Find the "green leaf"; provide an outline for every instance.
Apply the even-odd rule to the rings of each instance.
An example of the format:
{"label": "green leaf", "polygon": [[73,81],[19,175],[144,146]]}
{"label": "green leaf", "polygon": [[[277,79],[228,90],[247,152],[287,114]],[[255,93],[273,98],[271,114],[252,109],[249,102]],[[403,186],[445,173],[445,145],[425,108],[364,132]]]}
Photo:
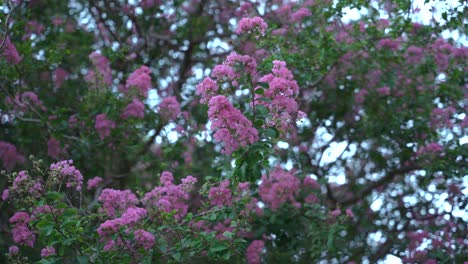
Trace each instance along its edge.
{"label": "green leaf", "polygon": [[279,136],[279,131],[275,128],[270,128],[266,129],[264,133],[265,133],[265,135],[271,138],[278,138]]}
{"label": "green leaf", "polygon": [[262,88],[257,88],[256,90],[255,88],[255,93],[260,95],[264,94],[264,89]]}
{"label": "green leaf", "polygon": [[228,248],[228,246],[223,244],[218,244],[216,245],[215,245],[209,249],[209,251],[214,253],[215,252],[223,251],[224,250]]}
{"label": "green leaf", "polygon": [[46,236],[50,236],[52,233],[54,229],[54,224],[51,222],[44,220],[40,222],[36,225],[36,226],[38,230]]}
{"label": "green leaf", "polygon": [[269,83],[263,82],[257,82],[258,85],[264,88],[268,89],[269,87]]}
{"label": "green leaf", "polygon": [[228,231],[225,231],[223,234],[223,236],[229,239],[232,239],[233,237],[233,233]]}
{"label": "green leaf", "polygon": [[65,218],[69,218],[74,216],[77,215],[78,210],[75,208],[67,208],[66,210],[65,208],[62,214],[63,217]]}
{"label": "green leaf", "polygon": [[272,99],[264,97],[261,98],[259,98],[255,100],[266,102],[271,102],[272,100]]}
{"label": "green leaf", "polygon": [[264,123],[264,121],[260,119],[256,119],[254,125],[255,123],[255,127],[260,128],[258,127],[262,127]]}
{"label": "green leaf", "polygon": [[83,264],[87,264],[88,262],[88,257],[86,256],[78,256],[77,259],[78,263]]}
{"label": "green leaf", "polygon": [[256,105],[256,113],[259,115],[263,116],[267,115],[269,111],[268,110],[265,106],[261,105]]}
{"label": "green leaf", "polygon": [[55,201],[61,200],[63,198],[63,194],[58,192],[52,191],[53,192],[48,192],[47,194],[47,198]]}

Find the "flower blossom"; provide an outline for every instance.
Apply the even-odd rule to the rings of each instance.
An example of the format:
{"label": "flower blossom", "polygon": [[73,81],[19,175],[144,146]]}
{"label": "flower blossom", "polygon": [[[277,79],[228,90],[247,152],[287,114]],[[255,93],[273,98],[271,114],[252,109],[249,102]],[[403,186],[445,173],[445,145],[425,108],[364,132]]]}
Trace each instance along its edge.
{"label": "flower blossom", "polygon": [[[3,55],[7,61],[9,63],[14,64],[18,64],[22,59],[19,54],[16,48],[11,42],[9,37],[7,37],[5,41],[3,53]],[[1,38],[0,41],[2,41]]]}
{"label": "flower blossom", "polygon": [[107,119],[107,115],[105,114],[100,114],[96,116],[95,125],[95,129],[97,130],[101,140],[102,140],[105,138],[110,136],[111,130],[115,128],[115,122],[111,120]]}
{"label": "flower blossom", "polygon": [[295,98],[299,93],[299,88],[297,83],[294,79],[292,72],[286,68],[286,62],[275,60],[273,63],[272,73],[264,76],[259,79],[260,82],[268,83],[268,89],[265,90],[263,95],[256,95],[256,99],[263,97],[271,99],[272,102],[256,101],[256,104],[264,105],[269,111],[271,118],[267,123],[268,126],[273,126],[284,132],[289,128],[291,123],[293,123],[298,119],[302,118],[302,113],[298,108],[298,104]]}
{"label": "flower blossom", "polygon": [[87,190],[89,190],[96,189],[103,181],[104,180],[100,177],[95,177],[93,178],[88,180],[87,183]]}
{"label": "flower blossom", "polygon": [[41,251],[41,256],[42,258],[46,258],[52,255],[55,255],[56,253],[56,252],[55,248],[51,246],[48,246],[44,248]]}
{"label": "flower blossom", "polygon": [[181,111],[180,105],[177,101],[176,97],[174,96],[170,96],[172,97],[167,97],[163,99],[161,103],[158,105],[160,114],[163,119],[167,121],[174,120],[178,117]]}
{"label": "flower blossom", "polygon": [[247,262],[250,264],[260,264],[261,262],[261,256],[260,256],[265,247],[265,244],[263,240],[255,240],[251,242],[247,249],[246,255],[247,259]]}
{"label": "flower blossom", "polygon": [[152,86],[150,73],[151,75],[151,69],[146,66],[142,66],[134,71],[127,79],[126,84],[124,90],[124,92],[128,92],[132,87],[136,88],[138,91],[139,95],[146,97],[148,95],[148,91]]}
{"label": "flower blossom", "polygon": [[264,20],[260,17],[256,16],[257,17],[249,18],[242,18],[239,22],[236,30],[236,34],[249,33],[249,34],[255,31],[259,33],[261,36],[265,36],[266,30],[268,26],[267,25]]}
{"label": "flower blossom", "polygon": [[103,204],[101,210],[111,217],[115,217],[118,212],[123,212],[129,208],[136,207],[139,201],[135,195],[129,190],[116,190],[107,188],[103,190],[97,200]]}
{"label": "flower blossom", "polygon": [[9,143],[4,141],[0,141],[0,159],[2,160],[3,166],[6,170],[10,171],[14,168],[17,163],[21,163],[25,162],[25,158],[17,152],[17,150],[15,146]]}
{"label": "flower blossom", "polygon": [[140,119],[144,118],[144,111],[145,107],[143,103],[139,99],[135,98],[133,98],[132,102],[126,106],[121,116],[122,118],[126,119],[130,117],[140,118]]}
{"label": "flower blossom", "polygon": [[288,201],[292,203],[292,205],[299,208],[301,206],[299,202],[296,201],[295,197],[299,192],[301,183],[299,179],[291,172],[285,171],[277,166],[271,171],[269,176],[265,175],[262,176],[262,182],[259,188],[259,194],[262,200],[267,206],[273,210],[277,210],[279,208]]}
{"label": "flower blossom", "polygon": [[95,68],[98,74],[97,76],[93,70],[90,74],[94,76],[90,76],[88,77],[92,79],[91,80],[95,79],[91,77],[96,77],[94,78],[98,79],[93,81],[97,83],[102,83],[108,86],[112,85],[112,71],[110,67],[110,63],[108,59],[104,56],[101,54],[96,52],[92,52],[89,56],[89,57]]}
{"label": "flower blossom", "polygon": [[223,143],[223,148],[222,153],[229,155],[240,147],[248,144],[252,144],[258,140],[258,132],[252,125],[252,124],[238,109],[234,108],[227,98],[221,94],[210,99],[209,104],[208,116],[211,122],[211,129],[215,131],[214,136],[215,140]]}
{"label": "flower blossom", "polygon": [[66,179],[66,188],[70,188],[74,187],[77,191],[80,191],[82,187],[83,181],[83,177],[80,171],[73,166],[73,160],[64,160],[50,165],[50,170],[55,173],[56,173],[57,178],[61,181],[62,181]]}

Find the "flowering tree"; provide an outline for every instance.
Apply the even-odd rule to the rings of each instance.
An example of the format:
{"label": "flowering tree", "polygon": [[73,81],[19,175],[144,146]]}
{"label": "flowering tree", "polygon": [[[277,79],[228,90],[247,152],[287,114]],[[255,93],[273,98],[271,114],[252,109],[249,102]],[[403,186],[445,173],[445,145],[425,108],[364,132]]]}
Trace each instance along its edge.
{"label": "flowering tree", "polygon": [[[460,43],[440,37],[443,30],[456,30],[460,36],[467,36],[463,24],[466,5],[453,6],[426,25],[411,21],[418,9],[409,0],[393,1],[247,1],[211,0],[74,1],[12,0],[1,3],[0,82],[0,145],[2,201],[0,214],[2,263],[154,263],[185,262],[246,263],[375,262],[391,254],[408,263],[435,263],[439,261],[462,262],[467,251],[466,226],[466,139],[468,120],[466,113],[466,65],[468,49]],[[364,10],[357,21],[344,22],[343,15],[348,8]]]}

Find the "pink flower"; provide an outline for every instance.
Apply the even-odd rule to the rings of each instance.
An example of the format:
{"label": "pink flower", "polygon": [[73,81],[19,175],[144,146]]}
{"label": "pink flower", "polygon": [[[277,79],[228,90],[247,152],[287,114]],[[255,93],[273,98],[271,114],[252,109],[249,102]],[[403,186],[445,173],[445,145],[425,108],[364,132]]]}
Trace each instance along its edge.
{"label": "pink flower", "polygon": [[305,18],[306,17],[311,16],[311,13],[309,9],[305,8],[299,8],[298,10],[291,15],[291,22],[299,22]]}
{"label": "pink flower", "polygon": [[70,188],[74,187],[77,191],[80,191],[83,183],[83,177],[80,171],[73,166],[73,160],[64,160],[50,165],[50,170],[55,173],[59,180],[63,180],[64,182],[66,179],[66,188]]}
{"label": "pink flower", "polygon": [[95,68],[99,74],[98,76],[93,75],[99,79],[94,81],[97,83],[101,83],[105,84],[109,87],[112,83],[112,71],[110,67],[110,63],[108,59],[104,56],[103,55],[96,52],[92,52],[89,56],[89,57],[93,64]]}
{"label": "pink flower", "polygon": [[359,104],[360,104],[364,103],[365,97],[368,93],[369,92],[365,89],[360,89],[358,93],[355,96],[355,102]]}
{"label": "pink flower", "polygon": [[350,208],[347,208],[345,212],[346,212],[346,216],[350,218],[354,218],[354,214]]}
{"label": "pink flower", "polygon": [[274,60],[273,63],[272,73],[264,76],[259,79],[260,82],[268,83],[268,89],[265,90],[263,95],[256,95],[256,99],[263,97],[271,99],[271,102],[267,102],[256,100],[255,104],[260,104],[268,108],[271,117],[266,121],[266,126],[272,126],[277,128],[281,131],[286,132],[292,123],[293,123],[300,118],[299,113],[298,104],[295,97],[299,94],[299,88],[297,83],[294,79],[292,72],[286,68],[286,63],[283,61]]}
{"label": "pink flower", "polygon": [[143,103],[139,99],[135,98],[134,97],[131,103],[127,105],[122,114],[122,118],[126,119],[130,117],[140,118],[140,119],[144,118],[144,113],[145,107]]}
{"label": "pink flower", "polygon": [[188,182],[194,182],[193,179],[188,178],[179,185],[174,185],[172,173],[165,171],[160,175],[160,181],[163,186],[157,186],[151,192],[146,193],[142,201],[148,210],[154,211],[155,207],[157,211],[168,212],[176,211],[175,218],[180,219],[187,214],[188,208],[187,202],[189,198],[189,193]]}
{"label": "pink flower", "polygon": [[14,103],[9,97],[5,100],[6,105],[11,105],[15,110],[20,111],[26,112],[30,110],[31,109],[35,108],[35,110],[38,108],[43,111],[47,110],[43,103],[34,92],[30,91],[28,91],[21,94],[22,95],[17,94],[14,99]]}
{"label": "pink flower", "polygon": [[341,214],[341,210],[338,208],[334,210],[335,211],[330,212],[330,215],[333,219],[337,217]]}
{"label": "pink flower", "polygon": [[9,249],[9,254],[11,255],[15,255],[19,253],[19,248],[16,246],[10,246]]}
{"label": "pink flower", "polygon": [[130,74],[126,82],[125,90],[124,92],[128,91],[133,87],[137,89],[139,93],[139,95],[146,97],[148,95],[148,91],[152,86],[150,73],[151,75],[151,69],[146,66],[142,66],[134,71],[132,74]]}
{"label": "pink flower", "polygon": [[55,255],[56,253],[55,248],[50,246],[48,246],[44,248],[41,251],[41,256],[42,258],[46,258],[52,255]]}
{"label": "pink flower", "polygon": [[196,94],[201,96],[200,102],[203,103],[208,103],[211,98],[216,95],[218,89],[218,85],[215,81],[208,77],[206,77],[201,83],[196,86]]}
{"label": "pink flower", "polygon": [[48,141],[47,145],[48,147],[48,156],[49,156],[53,159],[59,159],[59,156],[61,152],[60,143],[57,139],[53,138],[50,138]]}
{"label": "pink flower", "polygon": [[95,177],[93,178],[88,180],[87,183],[87,190],[91,190],[97,188],[103,181],[104,180],[100,177]]}
{"label": "pink flower", "polygon": [[269,176],[263,175],[261,184],[258,190],[260,196],[263,202],[270,208],[274,211],[281,207],[284,204],[289,201],[294,206],[298,208],[301,206],[299,202],[296,201],[295,196],[298,195],[300,186],[300,180],[291,172],[285,171],[278,166],[271,171]]}
{"label": "pink flower", "polygon": [[388,38],[383,38],[385,39],[382,39],[378,42],[377,47],[379,49],[387,49],[393,51],[394,51],[398,50],[399,46],[399,44],[396,40]]}
{"label": "pink flower", "polygon": [[1,141],[0,142],[0,159],[2,160],[3,166],[6,170],[10,171],[14,168],[17,163],[23,163],[25,162],[25,158],[17,152],[17,150],[15,146],[7,142]]}
{"label": "pink flower", "polygon": [[263,240],[255,240],[251,242],[247,249],[246,254],[247,262],[250,264],[260,264],[261,262],[261,254],[265,247],[265,244]]}
{"label": "pink flower", "polygon": [[174,96],[170,96],[172,97],[167,97],[163,99],[161,103],[158,105],[161,117],[165,120],[167,121],[174,120],[180,115],[181,110],[180,105],[177,101],[176,97]]}
{"label": "pink flower", "polygon": [[[264,20],[260,17],[257,16],[253,18],[242,18],[239,22],[236,30],[236,34],[246,33],[250,34],[254,32],[258,32],[261,36],[265,36],[265,33],[268,26],[267,25]],[[256,37],[258,38],[258,34]]]}
{"label": "pink flower", "polygon": [[136,244],[140,247],[144,248],[145,250],[149,250],[153,247],[155,242],[155,238],[153,234],[144,230],[143,230],[139,229],[141,230],[136,230],[134,233]]}
{"label": "pink flower", "polygon": [[140,6],[144,9],[150,8],[157,5],[161,5],[162,1],[163,0],[143,0],[141,1],[140,2]]}
{"label": "pink flower", "polygon": [[222,142],[224,147],[222,152],[229,155],[239,147],[254,143],[258,140],[258,131],[253,127],[251,122],[237,109],[232,106],[232,105],[225,96],[219,95],[210,99],[209,104],[208,116],[211,122],[211,129],[215,131],[214,138],[217,142]]}
{"label": "pink flower", "polygon": [[378,93],[382,96],[386,96],[390,95],[390,88],[386,86],[384,87],[382,87],[377,89],[377,93]]}
{"label": "pink flower", "polygon": [[443,151],[443,147],[439,144],[436,142],[432,142],[427,145],[423,146],[420,147],[416,153],[416,155],[420,156],[428,154],[435,154]]}
{"label": "pink flower", "polygon": [[104,138],[109,137],[111,133],[111,130],[115,128],[115,122],[112,121],[108,119],[106,114],[100,114],[96,116],[95,127],[95,128],[98,132],[99,135],[102,141]]}
{"label": "pink flower", "polygon": [[134,207],[130,207],[124,212],[120,218],[122,219],[122,222],[123,224],[132,226],[139,221],[147,216],[147,210],[143,208]]}
{"label": "pink flower", "polygon": [[2,200],[5,201],[9,198],[9,189],[4,189],[2,193]]}
{"label": "pink flower", "polygon": [[[9,37],[7,37],[5,41],[3,53],[3,55],[6,59],[8,63],[14,64],[18,64],[22,59],[19,54],[16,48],[11,42]],[[2,41],[4,41],[0,39],[0,43]]]}
{"label": "pink flower", "polygon": [[10,223],[14,225],[11,231],[13,237],[13,241],[17,244],[24,245],[26,245],[30,247],[33,247],[35,242],[35,237],[34,233],[30,230],[28,226],[30,218],[28,214],[24,212],[16,212],[10,219]]}
{"label": "pink flower", "polygon": [[227,206],[231,206],[232,204],[232,193],[229,187],[230,182],[228,179],[223,181],[219,184],[219,187],[214,187],[210,188],[209,192],[208,197],[212,205],[220,207]]}
{"label": "pink flower", "polygon": [[65,70],[62,68],[59,67],[55,69],[54,74],[54,78],[55,86],[57,89],[61,87],[64,81],[68,78],[70,74]]}
{"label": "pink flower", "polygon": [[116,190],[107,188],[102,191],[98,199],[103,205],[101,211],[104,211],[107,215],[111,217],[115,217],[118,212],[123,212],[127,209],[136,206],[139,202],[136,196],[129,190]]}

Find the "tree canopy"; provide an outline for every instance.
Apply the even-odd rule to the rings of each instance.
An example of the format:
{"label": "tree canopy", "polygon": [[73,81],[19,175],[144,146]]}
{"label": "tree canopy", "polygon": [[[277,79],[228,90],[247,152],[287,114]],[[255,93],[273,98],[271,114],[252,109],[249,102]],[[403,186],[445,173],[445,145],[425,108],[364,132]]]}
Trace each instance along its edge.
{"label": "tree canopy", "polygon": [[[411,1],[308,0],[304,1],[276,0],[173,0],[109,1],[9,0],[0,2],[0,190],[2,194],[0,217],[0,263],[375,263],[392,256],[406,263],[462,263],[467,257],[468,151],[467,83],[466,6],[462,1],[442,1],[425,14],[433,17],[428,23],[418,23],[415,16],[433,2],[415,3]],[[451,32],[459,38],[442,37]],[[360,15],[349,19],[349,11]]]}

